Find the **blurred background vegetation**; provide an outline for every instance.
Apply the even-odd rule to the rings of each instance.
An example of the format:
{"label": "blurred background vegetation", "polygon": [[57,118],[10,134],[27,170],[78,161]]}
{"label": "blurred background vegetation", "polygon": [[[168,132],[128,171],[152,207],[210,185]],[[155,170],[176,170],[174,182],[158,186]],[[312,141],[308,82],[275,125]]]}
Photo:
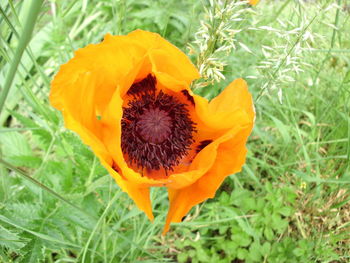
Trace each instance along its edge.
{"label": "blurred background vegetation", "polygon": [[[216,197],[194,208],[182,223],[175,224],[165,238],[160,235],[167,211],[168,201],[165,189],[157,188],[151,192],[156,220],[152,223],[118,187],[87,146],[83,145],[78,136],[64,128],[61,115],[48,104],[50,81],[61,65],[71,58],[75,50],[88,44],[100,42],[106,33],[125,34],[137,28],[157,32],[191,56],[194,63],[199,64],[196,49],[201,40],[201,21],[208,21],[208,11],[215,13],[214,1],[138,0],[85,0],[75,1],[47,0],[41,5],[39,0],[1,0],[0,5],[0,103],[4,102],[0,117],[0,262],[245,262],[350,262],[350,141],[350,30],[350,3],[345,0],[282,0],[263,0],[255,7],[241,6],[246,12],[230,16],[227,23],[235,32],[235,42],[228,54],[216,56],[225,65],[219,69],[225,78],[195,91],[209,99],[215,96],[234,78],[245,77],[254,96],[257,115],[255,127],[248,144],[249,151],[247,161],[241,173],[228,177],[217,193]],[[30,44],[25,43],[33,27],[33,32]],[[211,38],[218,32],[211,32]]]}

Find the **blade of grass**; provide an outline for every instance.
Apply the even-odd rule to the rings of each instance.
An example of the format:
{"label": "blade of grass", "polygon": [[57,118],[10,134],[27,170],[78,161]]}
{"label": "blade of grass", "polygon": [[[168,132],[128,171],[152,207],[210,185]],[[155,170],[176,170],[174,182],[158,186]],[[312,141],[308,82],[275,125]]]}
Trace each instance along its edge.
{"label": "blade of grass", "polygon": [[[45,83],[47,85],[51,84],[49,79],[37,62],[33,53],[30,47],[29,46],[26,50],[26,52],[30,58],[32,60],[33,64],[40,74],[40,75]],[[8,26],[10,27],[11,31],[15,35],[17,39],[20,39],[20,36],[15,27],[6,14],[4,10],[0,7],[0,12]],[[16,13],[14,12],[15,17],[19,20]],[[23,64],[22,67],[26,70]]]}
{"label": "blade of grass", "polygon": [[3,108],[10,89],[23,53],[29,42],[41,7],[44,0],[37,0],[32,2],[30,9],[29,14],[26,19],[26,22],[24,26],[22,34],[20,38],[19,43],[16,50],[15,55],[11,63],[5,82],[0,99],[0,114]]}

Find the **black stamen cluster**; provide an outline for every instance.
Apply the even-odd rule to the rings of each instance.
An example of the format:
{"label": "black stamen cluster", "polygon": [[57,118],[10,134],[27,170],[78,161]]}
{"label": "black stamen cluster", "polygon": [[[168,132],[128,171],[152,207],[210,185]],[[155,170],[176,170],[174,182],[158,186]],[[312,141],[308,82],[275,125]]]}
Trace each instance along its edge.
{"label": "black stamen cluster", "polygon": [[[134,100],[129,101],[128,106],[123,108],[123,115],[121,123],[122,128],[121,143],[122,151],[127,156],[130,163],[142,169],[157,170],[164,168],[166,172],[173,169],[188,152],[193,141],[193,132],[195,132],[195,123],[190,119],[189,112],[186,105],[178,101],[175,97],[168,95],[161,91],[157,93],[155,87],[156,79],[150,75],[140,82],[134,84],[129,90],[128,94],[133,96]],[[159,125],[155,126],[156,121],[160,121]],[[154,119],[152,120],[152,114],[154,114]]]}
{"label": "black stamen cluster", "polygon": [[131,86],[127,92],[127,94],[132,96],[135,97],[139,97],[142,95],[144,95],[150,93],[154,93],[156,90],[156,78],[150,74],[147,77],[140,81],[135,83]]}

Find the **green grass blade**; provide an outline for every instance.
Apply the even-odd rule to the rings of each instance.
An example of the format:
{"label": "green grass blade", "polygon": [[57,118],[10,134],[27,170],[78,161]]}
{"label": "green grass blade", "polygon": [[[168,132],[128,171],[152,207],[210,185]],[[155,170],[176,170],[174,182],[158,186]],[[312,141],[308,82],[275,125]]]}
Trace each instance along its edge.
{"label": "green grass blade", "polygon": [[37,0],[32,2],[29,14],[24,25],[23,32],[21,36],[12,62],[11,63],[9,71],[7,75],[0,99],[0,113],[1,113],[5,103],[7,97],[9,92],[19,64],[24,51],[28,44],[30,40],[39,12],[43,2],[43,0]]}

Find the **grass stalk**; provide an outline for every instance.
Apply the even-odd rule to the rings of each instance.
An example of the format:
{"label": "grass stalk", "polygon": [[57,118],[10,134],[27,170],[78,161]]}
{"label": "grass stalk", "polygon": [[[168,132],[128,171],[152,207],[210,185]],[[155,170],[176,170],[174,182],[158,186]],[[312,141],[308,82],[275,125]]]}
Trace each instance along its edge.
{"label": "grass stalk", "polygon": [[22,34],[19,40],[19,43],[16,50],[15,54],[10,66],[9,71],[6,77],[4,86],[1,93],[0,102],[0,113],[2,112],[6,99],[8,95],[19,64],[24,51],[26,48],[29,42],[40,10],[43,2],[43,0],[36,0],[32,2],[28,16],[26,19]]}

